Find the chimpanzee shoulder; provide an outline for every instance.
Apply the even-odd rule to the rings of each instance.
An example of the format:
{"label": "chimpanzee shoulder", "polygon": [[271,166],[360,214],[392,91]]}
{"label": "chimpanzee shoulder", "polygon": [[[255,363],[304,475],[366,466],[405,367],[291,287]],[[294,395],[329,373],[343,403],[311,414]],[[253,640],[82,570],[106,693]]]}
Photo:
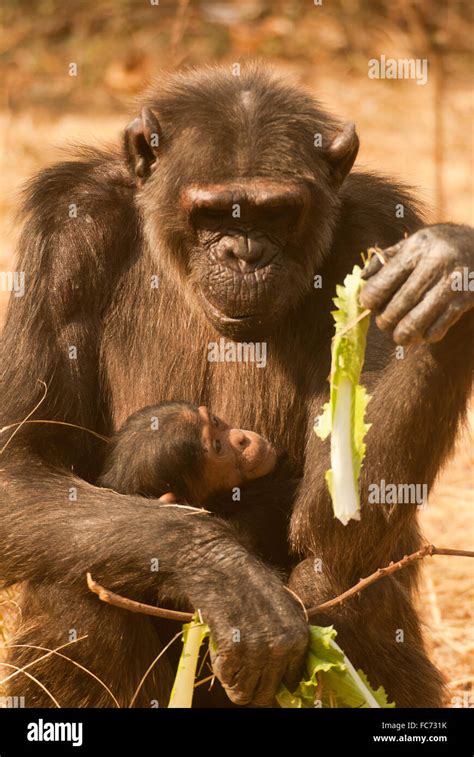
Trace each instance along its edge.
{"label": "chimpanzee shoulder", "polygon": [[361,252],[366,252],[367,248],[374,245],[384,248],[396,243],[405,236],[413,233],[425,224],[425,210],[415,195],[413,188],[384,176],[371,172],[354,171],[347,176],[340,189],[341,215],[336,234],[336,241],[350,242],[350,248],[359,247]]}
{"label": "chimpanzee shoulder", "polygon": [[19,268],[36,281],[41,290],[41,281],[48,287],[50,307],[66,311],[75,310],[78,300],[87,292],[88,306],[103,303],[112,282],[133,251],[138,249],[139,227],[137,213],[133,200],[133,185],[119,151],[83,147],[75,149],[70,159],[42,170],[25,186],[21,213],[25,222],[22,238],[20,243]]}

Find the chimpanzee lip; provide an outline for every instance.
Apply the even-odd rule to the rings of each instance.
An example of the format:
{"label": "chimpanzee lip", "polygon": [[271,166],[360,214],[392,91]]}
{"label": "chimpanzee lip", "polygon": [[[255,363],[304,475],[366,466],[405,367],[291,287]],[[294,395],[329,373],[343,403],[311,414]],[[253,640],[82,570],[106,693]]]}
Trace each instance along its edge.
{"label": "chimpanzee lip", "polygon": [[219,333],[234,341],[242,341],[244,338],[253,340],[262,339],[266,335],[267,327],[269,327],[268,319],[260,313],[241,313],[237,315],[229,315],[225,313],[209,301],[201,290],[198,295],[204,313],[209,321]]}
{"label": "chimpanzee lip", "polygon": [[259,444],[259,460],[251,466],[249,466],[248,472],[252,473],[256,468],[260,467],[262,462],[261,458],[264,453],[265,455],[265,459],[272,455],[276,455],[275,449],[273,445],[266,439],[262,438]]}
{"label": "chimpanzee lip", "polygon": [[221,321],[231,323],[237,322],[241,322],[246,320],[257,319],[261,317],[258,313],[242,314],[233,315],[229,315],[225,313],[207,300],[206,301],[207,305],[211,312],[213,316],[217,318]]}

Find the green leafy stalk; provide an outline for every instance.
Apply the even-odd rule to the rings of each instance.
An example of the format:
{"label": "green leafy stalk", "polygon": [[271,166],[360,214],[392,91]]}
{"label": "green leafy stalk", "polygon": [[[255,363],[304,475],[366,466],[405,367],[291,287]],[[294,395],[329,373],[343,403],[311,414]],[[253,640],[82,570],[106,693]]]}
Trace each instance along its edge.
{"label": "green leafy stalk", "polygon": [[331,496],[335,515],[345,526],[351,519],[360,520],[359,476],[366,448],[364,438],[370,426],[364,422],[366,408],[370,397],[359,381],[364,359],[369,316],[357,320],[363,311],[358,299],[362,284],[360,266],[354,266],[352,273],[347,275],[343,284],[336,287],[337,296],[333,300],[338,309],[332,312],[336,329],[332,350],[329,402],[325,404],[314,428],[316,434],[323,440],[331,434],[331,469],[326,472],[326,479]]}
{"label": "green leafy stalk", "polygon": [[294,693],[290,693],[282,684],[277,695],[277,700],[282,708],[313,708],[319,704],[320,707],[385,708],[395,707],[394,703],[389,703],[383,687],[376,690],[372,689],[363,671],[357,671],[334,640],[336,633],[333,627],[320,627],[310,625],[310,643],[305,664],[307,677],[302,680]]}
{"label": "green leafy stalk", "polygon": [[183,625],[183,650],[180,659],[168,707],[171,708],[191,708],[194,690],[194,684],[199,655],[200,648],[203,641],[209,634],[209,627],[200,621],[198,613],[195,613],[191,622]]}
{"label": "green leafy stalk", "polygon": [[342,656],[347,674],[356,690],[361,696],[367,707],[374,708],[379,708],[383,706],[378,702],[377,692],[373,692],[364,673],[361,671],[357,671],[338,645],[332,638],[330,642],[331,647],[339,652]]}
{"label": "green leafy stalk", "polygon": [[[309,625],[310,642],[305,663],[306,675],[292,694],[282,683],[276,696],[279,705],[283,708],[313,708],[318,705],[322,707],[383,708],[396,706],[389,703],[383,687],[373,690],[362,670],[356,670],[335,641],[337,633],[332,626],[324,627]],[[200,648],[205,637],[212,644],[209,627],[201,622],[196,612],[191,623],[183,625],[183,649],[169,703],[169,708],[191,708],[193,693]]]}

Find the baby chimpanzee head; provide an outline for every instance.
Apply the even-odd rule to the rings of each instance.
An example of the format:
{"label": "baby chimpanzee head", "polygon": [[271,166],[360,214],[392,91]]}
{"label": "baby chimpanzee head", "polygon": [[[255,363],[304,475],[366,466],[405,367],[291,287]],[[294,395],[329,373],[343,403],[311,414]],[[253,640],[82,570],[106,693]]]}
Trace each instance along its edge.
{"label": "baby chimpanzee head", "polygon": [[212,494],[239,486],[246,481],[264,476],[274,469],[276,461],[275,451],[269,442],[254,432],[229,427],[225,422],[209,412],[205,406],[198,406],[185,402],[165,402],[143,408],[130,416],[111,441],[102,475],[98,483],[122,493],[135,494],[158,498],[171,492],[170,501],[185,501],[191,504],[201,504]]}

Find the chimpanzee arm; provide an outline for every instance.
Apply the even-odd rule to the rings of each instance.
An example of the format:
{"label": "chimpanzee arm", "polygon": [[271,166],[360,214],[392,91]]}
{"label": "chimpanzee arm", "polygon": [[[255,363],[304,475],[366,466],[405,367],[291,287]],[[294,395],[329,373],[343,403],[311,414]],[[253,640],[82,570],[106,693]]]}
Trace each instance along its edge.
{"label": "chimpanzee arm", "polygon": [[[392,360],[378,378],[366,375],[365,382],[372,396],[368,409],[368,420],[373,424],[367,435],[367,453],[361,476],[361,521],[351,521],[345,526],[334,518],[324,476],[330,466],[328,449],[311,430],[304,476],[292,521],[292,541],[306,557],[291,576],[289,585],[308,606],[315,606],[338,595],[378,568],[417,550],[422,545],[416,519],[416,504],[369,503],[369,485],[425,484],[429,491],[439,468],[451,449],[470,393],[472,358],[466,348],[470,315],[466,316],[452,327],[441,343],[407,348],[404,360]],[[413,565],[391,577],[382,579],[356,597],[313,618],[313,622],[325,625],[333,624],[338,633],[338,641],[355,666],[363,668],[374,686],[383,685],[398,707],[441,707],[445,696],[440,675],[424,650],[420,624],[412,595],[418,573],[418,565]]]}
{"label": "chimpanzee arm", "polygon": [[[451,450],[470,395],[474,354],[472,349],[473,311],[466,307],[466,291],[454,292],[450,289],[446,293],[445,310],[453,313],[452,325],[438,342],[426,343],[422,335],[431,324],[423,313],[423,330],[416,340],[416,317],[409,317],[413,339],[403,352],[372,323],[369,334],[366,362],[372,368],[385,347],[387,362],[383,370],[366,372],[362,379],[372,397],[368,407],[368,421],[373,424],[367,435],[367,453],[361,475],[361,520],[344,526],[335,518],[323,474],[330,467],[328,442],[322,443],[310,429],[304,478],[292,518],[292,543],[307,559],[295,572],[290,583],[309,605],[316,605],[339,594],[376,569],[417,549],[421,543],[416,521],[416,503],[395,504],[374,502],[375,485],[396,485],[421,484],[429,491],[440,468]],[[389,685],[398,704],[422,705],[412,698],[425,691],[425,706],[439,706],[439,681],[423,651],[419,625],[409,596],[417,570],[411,567],[365,591],[361,597],[325,613],[323,620],[333,622],[359,663],[368,667],[362,646],[372,648],[374,682]],[[399,671],[416,658],[421,660],[420,666],[412,666],[421,678],[418,682],[398,681]],[[458,259],[465,260],[470,237],[464,228],[454,235]],[[379,311],[377,295],[384,301],[384,279],[380,288],[375,276],[372,286],[366,290],[371,299],[364,303]],[[432,239],[436,257],[439,251],[437,237],[459,227],[435,227]],[[446,282],[458,263],[445,261],[439,268]],[[438,300],[428,290],[427,301],[434,304],[433,320],[442,319]],[[416,287],[411,290],[416,302],[404,306],[404,316],[417,306],[422,293]],[[363,630],[364,638],[359,645],[354,634],[344,630],[358,625]],[[405,632],[405,644],[396,643],[397,628]],[[390,332],[396,330],[399,319],[389,320]],[[321,402],[319,398],[315,403],[313,416],[319,415]],[[427,278],[433,288],[439,284],[434,274]],[[454,300],[462,302],[464,314],[460,316]],[[377,322],[384,326],[383,310]],[[406,245],[413,245],[414,236],[406,240]],[[392,616],[383,608],[395,608]],[[395,281],[396,272],[388,280]]]}
{"label": "chimpanzee arm", "polygon": [[[432,345],[418,345],[406,348],[403,360],[392,357],[383,371],[363,374],[362,381],[372,396],[368,406],[367,421],[372,424],[366,437],[367,451],[361,474],[361,521],[350,521],[346,527],[335,519],[324,475],[329,466],[329,442],[322,442],[310,429],[305,472],[292,518],[292,544],[304,553],[326,554],[334,572],[342,582],[357,580],[362,569],[367,573],[399,555],[409,546],[405,544],[407,524],[413,521],[416,507],[409,504],[373,504],[375,490],[368,487],[383,480],[388,484],[425,484],[429,492],[438,471],[451,450],[470,395],[473,362],[472,351],[466,348],[473,335],[472,314],[466,314],[449,332],[443,341]],[[322,399],[315,402],[313,418],[320,414]],[[317,528],[323,521],[327,530],[321,531]],[[367,528],[370,523],[372,535],[367,536]]]}
{"label": "chimpanzee arm", "polygon": [[[68,653],[82,665],[107,682],[125,707],[130,701],[134,687],[159,651],[158,638],[153,649],[149,619],[131,616],[125,611],[113,612],[87,591],[86,576],[88,570],[101,584],[132,599],[189,609],[199,608],[210,626],[218,649],[213,668],[225,687],[236,703],[269,704],[276,686],[286,671],[294,676],[306,644],[306,625],[297,604],[284,588],[279,577],[245,549],[230,526],[217,518],[99,489],[71,475],[48,467],[33,456],[20,449],[10,455],[3,473],[4,485],[0,515],[0,574],[4,582],[28,581],[31,589],[23,617],[23,627],[17,642],[54,649],[67,641],[71,628],[88,636]],[[109,698],[69,664],[51,655],[36,672],[44,685],[56,692],[62,705],[76,706],[84,695],[84,704],[111,706]],[[15,680],[12,692],[26,696],[28,706],[49,704],[35,683]],[[14,651],[13,664],[26,665],[38,656],[34,648]],[[160,675],[156,696],[163,702],[165,682]],[[268,666],[266,680],[259,684],[261,662]],[[282,670],[280,643],[285,647],[286,663]],[[77,495],[72,502],[67,497],[73,486]],[[237,628],[242,643],[233,643]]]}
{"label": "chimpanzee arm", "polygon": [[[358,574],[361,565],[380,567],[380,560],[397,548],[392,529],[413,519],[414,508],[409,505],[389,506],[370,504],[368,486],[382,481],[395,484],[425,484],[429,490],[442,464],[451,450],[459,424],[465,413],[472,383],[474,355],[471,349],[474,319],[472,292],[451,289],[452,272],[467,264],[472,256],[473,230],[446,225],[424,229],[400,243],[393,259],[364,286],[363,304],[374,309],[377,315],[377,325],[390,333],[385,335],[372,323],[369,331],[365,370],[362,379],[372,397],[368,407],[368,420],[372,425],[367,435],[367,453],[361,476],[362,517],[359,523],[351,521],[346,528],[334,519],[323,473],[329,466],[329,442],[322,443],[310,429],[305,475],[292,523],[293,545],[302,550],[317,546],[318,532],[315,526],[323,517],[339,546],[346,541],[353,546],[340,567],[348,578]],[[449,315],[450,320],[443,337],[428,343],[431,323],[446,322]],[[420,255],[418,267],[413,261],[421,234],[424,256]],[[373,540],[367,537],[364,525],[370,518],[374,525]],[[314,404],[314,417],[320,413],[321,397]],[[407,346],[403,348],[393,343],[391,333],[395,338]],[[388,548],[383,540],[388,525]],[[397,267],[407,273],[400,279]],[[410,262],[398,257],[406,252]],[[418,329],[420,313],[422,329]]]}

